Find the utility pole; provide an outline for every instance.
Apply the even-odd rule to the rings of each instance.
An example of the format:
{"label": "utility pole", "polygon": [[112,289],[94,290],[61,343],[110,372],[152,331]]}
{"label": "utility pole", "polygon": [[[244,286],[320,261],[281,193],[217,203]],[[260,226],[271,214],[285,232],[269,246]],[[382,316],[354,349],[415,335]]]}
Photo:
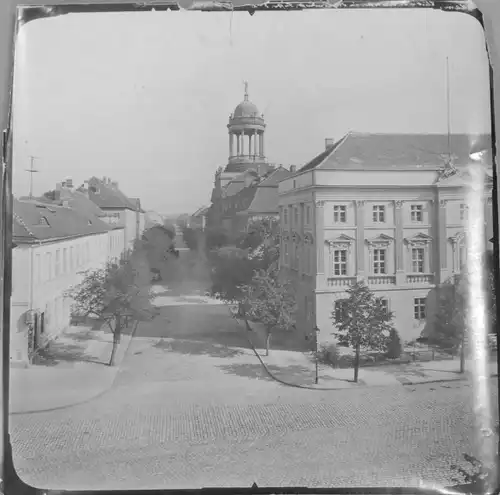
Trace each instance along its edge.
{"label": "utility pole", "polygon": [[33,174],[39,172],[39,170],[34,169],[34,161],[40,158],[35,156],[30,156],[31,163],[29,169],[25,169],[29,174],[30,172],[30,182],[29,195],[29,199],[33,199]]}

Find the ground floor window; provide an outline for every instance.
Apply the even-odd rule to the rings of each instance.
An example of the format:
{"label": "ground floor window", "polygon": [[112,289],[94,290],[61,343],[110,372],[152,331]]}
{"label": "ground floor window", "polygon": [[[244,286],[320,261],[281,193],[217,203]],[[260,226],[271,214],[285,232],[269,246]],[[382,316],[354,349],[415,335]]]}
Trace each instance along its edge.
{"label": "ground floor window", "polygon": [[426,317],[426,298],[418,297],[419,298],[414,298],[414,319],[417,320],[424,320]]}
{"label": "ground floor window", "polygon": [[338,322],[342,321],[345,317],[346,313],[346,301],[342,300],[337,300],[339,301],[335,301],[334,306],[335,321]]}
{"label": "ground floor window", "polygon": [[388,299],[384,298],[381,298],[380,301],[385,312],[387,315],[389,312],[389,303]]}

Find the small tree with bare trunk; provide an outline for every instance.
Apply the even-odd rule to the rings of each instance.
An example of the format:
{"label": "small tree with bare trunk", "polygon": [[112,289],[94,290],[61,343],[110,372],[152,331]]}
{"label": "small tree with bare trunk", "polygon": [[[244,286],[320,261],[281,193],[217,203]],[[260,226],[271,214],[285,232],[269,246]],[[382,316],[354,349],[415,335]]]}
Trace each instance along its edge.
{"label": "small tree with bare trunk", "polygon": [[358,381],[360,357],[361,348],[365,348],[378,351],[386,351],[391,332],[394,328],[392,322],[393,314],[384,307],[381,299],[376,297],[374,293],[362,282],[358,282],[347,289],[347,298],[335,302],[341,304],[341,311],[332,311],[332,319],[337,327],[336,335],[339,343],[354,348],[355,352],[354,371],[354,382]]}
{"label": "small tree with bare trunk", "polygon": [[295,325],[296,300],[294,291],[291,283],[286,280],[280,280],[279,276],[279,272],[276,267],[272,266],[265,270],[259,270],[254,273],[251,283],[240,287],[243,294],[242,305],[244,309],[244,319],[248,330],[249,327],[248,319],[263,325],[266,331],[266,356],[268,356],[273,332],[280,330],[291,330]]}
{"label": "small tree with bare trunk", "polygon": [[116,263],[112,262],[107,263],[105,267],[83,272],[83,280],[78,284],[67,291],[66,295],[73,300],[72,310],[75,315],[95,317],[107,324],[113,334],[113,345],[109,365],[114,366],[116,353],[121,337],[122,331],[128,318],[137,321],[143,321],[151,319],[154,315],[154,309],[151,302],[149,267],[144,255],[135,251],[126,259]]}

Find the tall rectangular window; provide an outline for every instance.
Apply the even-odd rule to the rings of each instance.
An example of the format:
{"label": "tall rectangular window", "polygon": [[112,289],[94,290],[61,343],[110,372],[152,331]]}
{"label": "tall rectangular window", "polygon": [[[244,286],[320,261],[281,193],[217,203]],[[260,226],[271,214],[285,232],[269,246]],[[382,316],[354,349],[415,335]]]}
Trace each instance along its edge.
{"label": "tall rectangular window", "polygon": [[411,252],[412,254],[412,272],[415,273],[424,273],[424,248],[413,248]]}
{"label": "tall rectangular window", "polygon": [[288,264],[289,256],[288,245],[285,241],[284,246],[284,260],[285,264]]}
{"label": "tall rectangular window", "polygon": [[424,320],[426,317],[426,298],[415,298],[414,301],[414,319],[417,320]]}
{"label": "tall rectangular window", "polygon": [[285,225],[288,224],[288,209],[286,206],[283,210],[283,220]]}
{"label": "tall rectangular window", "polygon": [[67,254],[68,256],[67,250],[68,252],[67,248],[64,248],[63,251],[63,263],[62,267],[63,273],[67,273],[68,269],[68,265]]}
{"label": "tall rectangular window", "polygon": [[410,213],[411,221],[421,223],[423,220],[423,209],[422,205],[411,205],[410,208]]}
{"label": "tall rectangular window", "polygon": [[61,263],[61,256],[60,249],[57,249],[55,255],[55,268],[54,273],[55,277],[58,277],[60,275]]}
{"label": "tall rectangular window", "polygon": [[378,223],[384,223],[385,221],[385,206],[381,205],[374,205],[373,208],[373,222]]}
{"label": "tall rectangular window", "polygon": [[336,300],[334,304],[335,323],[340,323],[346,316],[346,301],[342,300]]}
{"label": "tall rectangular window", "polygon": [[346,223],[346,206],[342,205],[335,205],[333,208],[334,219],[334,223]]}
{"label": "tall rectangular window", "polygon": [[294,207],[294,225],[297,226],[299,225],[299,211],[298,207]]}
{"label": "tall rectangular window", "polygon": [[384,298],[382,298],[381,297],[380,302],[386,314],[390,313],[389,312],[389,307],[388,300]]}
{"label": "tall rectangular window", "polygon": [[69,266],[70,270],[73,270],[74,268],[74,247],[71,246],[70,249],[70,253]]}
{"label": "tall rectangular window", "polygon": [[374,249],[373,254],[373,274],[386,274],[386,249]]}
{"label": "tall rectangular window", "polygon": [[306,224],[310,224],[310,214],[311,210],[310,206],[306,206]]}
{"label": "tall rectangular window", "polygon": [[338,276],[347,275],[347,250],[334,250],[333,255],[333,275]]}

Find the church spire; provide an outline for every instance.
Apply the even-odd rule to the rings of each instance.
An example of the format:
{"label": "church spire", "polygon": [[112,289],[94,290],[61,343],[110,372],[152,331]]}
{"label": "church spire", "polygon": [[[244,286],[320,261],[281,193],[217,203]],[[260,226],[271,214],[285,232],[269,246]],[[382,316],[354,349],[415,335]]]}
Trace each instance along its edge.
{"label": "church spire", "polygon": [[244,97],[244,101],[248,101],[248,81],[244,81],[244,86],[245,90]]}

